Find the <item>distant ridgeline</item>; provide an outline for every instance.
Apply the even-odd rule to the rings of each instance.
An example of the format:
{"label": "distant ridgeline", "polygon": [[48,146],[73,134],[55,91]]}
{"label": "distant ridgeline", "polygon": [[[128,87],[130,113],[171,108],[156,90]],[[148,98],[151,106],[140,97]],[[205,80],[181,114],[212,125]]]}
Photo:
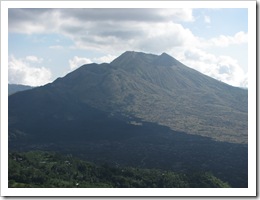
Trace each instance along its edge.
{"label": "distant ridgeline", "polygon": [[8,84],[8,95],[10,95],[20,91],[24,91],[30,89],[34,88],[33,87],[24,85],[14,84]]}
{"label": "distant ridgeline", "polygon": [[210,172],[216,177],[226,182],[232,187],[247,187],[248,171],[247,141],[248,137],[248,91],[240,88],[233,87],[202,74],[197,71],[186,66],[167,54],[156,55],[127,51],[110,63],[84,65],[62,78],[58,78],[52,83],[46,85],[10,95],[8,99],[8,119],[9,149],[17,151],[44,150],[57,151],[66,154],[71,154],[98,164],[107,163],[112,166],[147,168],[155,168],[159,170],[173,170],[177,173],[185,174],[194,171]]}

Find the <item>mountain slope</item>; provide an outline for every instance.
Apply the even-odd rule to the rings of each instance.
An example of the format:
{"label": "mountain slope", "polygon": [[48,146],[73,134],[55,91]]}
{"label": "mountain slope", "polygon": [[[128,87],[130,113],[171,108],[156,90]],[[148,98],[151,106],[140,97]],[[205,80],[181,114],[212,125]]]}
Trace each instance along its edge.
{"label": "mountain slope", "polygon": [[154,56],[132,52],[126,52],[110,64],[124,69],[134,75],[136,79],[143,81],[157,92],[151,91],[148,96],[146,91],[144,96],[135,95],[136,101],[141,103],[139,107],[138,105],[130,106],[131,111],[134,111],[138,117],[143,118],[149,121],[157,122],[170,127],[174,130],[178,130],[200,135],[209,136],[221,140],[235,142],[247,142],[247,91],[224,84],[185,66],[165,53],[160,56]]}
{"label": "mountain slope", "polygon": [[85,65],[47,85],[10,95],[8,99],[8,123],[9,149],[24,151],[36,149],[61,152],[65,154],[72,154],[99,164],[106,163],[116,166],[127,166],[173,170],[177,172],[202,171],[211,171],[213,175],[228,183],[233,187],[247,187],[248,160],[247,141],[247,90],[236,88],[213,79],[185,66],[175,59],[164,53],[160,56],[135,52],[126,52],[110,63]]}
{"label": "mountain slope", "polygon": [[[217,140],[241,143],[247,143],[247,91],[233,87],[213,79],[185,66],[165,53],[159,56],[148,54],[133,52],[126,52],[109,64],[91,64],[85,65],[64,77],[58,79],[52,83],[47,85],[27,92],[22,94],[18,94],[9,98],[9,104],[10,124],[12,121],[12,112],[15,115],[23,114],[32,110],[32,114],[41,113],[47,117],[52,117],[59,112],[56,108],[53,110],[48,107],[61,107],[61,112],[64,112],[63,107],[73,110],[80,109],[80,105],[84,107],[91,107],[110,114],[118,113],[123,116],[134,117],[139,118],[144,121],[152,122],[167,126],[174,130],[210,137]],[[26,99],[22,107],[18,105],[11,105],[16,101],[22,101]],[[21,114],[16,111],[21,109]],[[36,118],[39,116],[34,116],[31,118]],[[42,110],[45,104],[46,108]]]}

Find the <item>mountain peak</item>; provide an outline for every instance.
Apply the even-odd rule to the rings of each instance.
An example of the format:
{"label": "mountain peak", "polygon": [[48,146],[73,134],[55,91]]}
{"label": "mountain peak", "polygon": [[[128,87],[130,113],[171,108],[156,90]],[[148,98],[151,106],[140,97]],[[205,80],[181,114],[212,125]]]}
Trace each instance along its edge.
{"label": "mountain peak", "polygon": [[132,51],[126,51],[110,63],[115,66],[122,66],[123,63],[124,65],[127,63],[132,65],[132,66],[136,65],[145,64],[161,66],[169,66],[184,65],[168,54],[164,52],[160,55],[158,55],[147,53]]}
{"label": "mountain peak", "polygon": [[118,57],[118,58],[123,57],[127,57],[125,56],[134,58],[137,57],[147,57],[151,56],[153,57],[157,57],[157,55],[149,53],[140,52],[136,51],[127,51],[125,52]]}
{"label": "mountain peak", "polygon": [[141,52],[129,51],[127,51],[125,52],[111,62],[110,64],[114,66],[123,66],[121,65],[129,66],[129,65],[133,66],[137,64],[139,65],[144,63],[149,64],[153,63],[154,61],[158,56],[153,54],[149,54]]}
{"label": "mountain peak", "polygon": [[163,56],[170,56],[170,55],[164,52],[160,55]]}
{"label": "mountain peak", "polygon": [[175,59],[175,58],[164,52],[165,53],[162,53],[159,57],[158,55],[158,59],[156,59],[155,63],[156,65],[169,66],[182,65],[182,63]]}
{"label": "mountain peak", "polygon": [[173,57],[168,54],[164,52],[159,56],[158,57],[165,59],[171,60],[174,59],[175,60]]}

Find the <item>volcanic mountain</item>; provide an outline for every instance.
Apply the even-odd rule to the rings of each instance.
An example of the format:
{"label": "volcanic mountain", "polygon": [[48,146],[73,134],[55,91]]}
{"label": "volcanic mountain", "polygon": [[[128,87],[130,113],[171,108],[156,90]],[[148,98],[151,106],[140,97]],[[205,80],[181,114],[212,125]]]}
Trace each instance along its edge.
{"label": "volcanic mountain", "polygon": [[[85,115],[81,107],[87,107],[104,112],[109,116],[118,115],[126,117],[129,122],[132,116],[144,121],[156,123],[169,127],[173,130],[210,137],[216,140],[240,143],[247,143],[247,107],[248,97],[247,90],[233,87],[202,74],[192,69],[187,67],[175,59],[164,53],[160,56],[149,54],[134,52],[125,52],[109,64],[86,64],[62,78],[59,78],[52,83],[44,86],[9,97],[9,127],[15,127],[21,120],[34,119],[34,124],[44,124],[44,128],[49,129],[48,124],[41,120],[49,120],[55,124],[55,120],[64,120],[61,122],[66,123],[77,119],[77,116]],[[27,134],[37,134],[39,125],[37,125],[35,130],[28,131],[22,130]],[[29,120],[30,126],[32,122]]]}
{"label": "volcanic mountain", "polygon": [[[92,160],[117,164],[134,164],[141,166],[183,170],[190,168],[208,170],[222,174],[222,178],[228,177],[236,186],[243,187],[247,185],[247,139],[248,95],[247,90],[236,88],[216,80],[186,66],[167,54],[156,55],[137,52],[127,51],[110,63],[84,65],[62,78],[58,78],[52,83],[25,91],[10,95],[8,99],[9,149],[42,149],[62,151],[69,153],[74,153]],[[242,176],[244,180],[237,185],[236,180]]]}

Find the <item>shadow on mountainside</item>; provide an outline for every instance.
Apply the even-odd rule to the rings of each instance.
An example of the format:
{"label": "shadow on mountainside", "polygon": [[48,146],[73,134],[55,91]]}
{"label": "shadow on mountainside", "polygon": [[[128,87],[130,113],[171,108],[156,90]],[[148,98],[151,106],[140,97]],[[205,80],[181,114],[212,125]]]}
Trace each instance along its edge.
{"label": "shadow on mountainside", "polygon": [[33,126],[27,127],[22,131],[26,132],[35,133],[26,137],[20,136],[15,136],[19,138],[10,140],[9,145],[10,149],[22,151],[33,150],[40,150],[55,151],[76,156],[86,160],[92,161],[98,164],[102,164],[106,163],[113,166],[129,166],[145,168],[152,168],[172,170],[180,172],[203,171],[210,171],[217,177],[224,181],[226,181],[233,187],[247,187],[248,181],[248,154],[247,145],[215,141],[210,138],[183,133],[174,131],[167,127],[155,123],[145,122],[138,119],[120,116],[113,114],[107,115],[95,109],[92,110],[88,108],[86,112],[91,113],[92,111],[96,115],[91,115],[73,116],[81,120],[72,120],[64,121],[65,119],[56,120],[48,119],[48,125],[38,128]]}

